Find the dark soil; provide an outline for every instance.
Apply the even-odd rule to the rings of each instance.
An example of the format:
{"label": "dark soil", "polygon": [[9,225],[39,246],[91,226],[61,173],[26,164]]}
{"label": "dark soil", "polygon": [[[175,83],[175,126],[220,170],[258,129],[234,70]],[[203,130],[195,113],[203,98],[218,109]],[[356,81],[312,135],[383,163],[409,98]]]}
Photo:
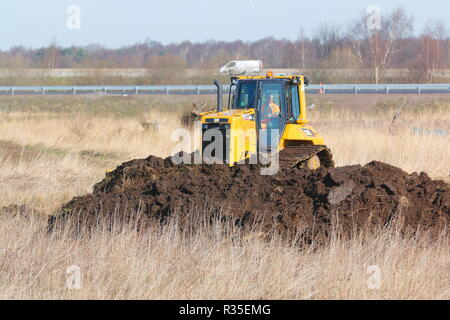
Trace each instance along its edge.
{"label": "dark soil", "polygon": [[445,182],[432,180],[424,173],[408,174],[400,169],[384,163],[374,161],[364,166],[349,166],[333,169],[320,169],[313,171],[298,169],[283,170],[272,176],[260,176],[260,167],[253,165],[240,165],[231,168],[225,165],[174,165],[170,158],[164,159],[151,156],[145,159],[126,162],[107,175],[104,180],[94,186],[93,193],[75,198],[63,206],[56,215],[49,220],[49,230],[71,221],[78,230],[95,227],[101,220],[122,223],[135,219],[141,227],[160,224],[171,218],[177,218],[181,226],[188,224],[193,211],[199,212],[207,218],[219,217],[245,230],[257,224],[266,232],[276,231],[286,235],[299,233],[307,241],[324,241],[329,237],[331,228],[339,226],[344,234],[350,234],[356,230],[377,230],[396,222],[401,223],[401,233],[413,233],[420,229],[429,230],[433,235],[448,228],[450,220],[450,189]]}

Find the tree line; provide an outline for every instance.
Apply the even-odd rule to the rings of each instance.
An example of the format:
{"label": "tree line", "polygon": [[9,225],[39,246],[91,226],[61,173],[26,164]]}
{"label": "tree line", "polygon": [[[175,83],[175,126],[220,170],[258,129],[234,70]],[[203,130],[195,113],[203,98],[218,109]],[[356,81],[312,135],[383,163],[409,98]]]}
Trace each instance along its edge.
{"label": "tree line", "polygon": [[187,41],[165,45],[157,41],[149,40],[119,49],[109,49],[97,44],[87,46],[63,48],[54,43],[44,48],[32,49],[18,46],[6,51],[0,51],[0,68],[6,69],[29,68],[139,68],[173,70],[180,70],[189,68],[204,69],[216,69],[228,61],[238,59],[255,59],[262,60],[265,67],[276,68],[291,68],[303,70],[314,69],[322,70],[322,77],[327,78],[327,70],[352,70],[364,70],[368,81],[375,83],[386,82],[386,74],[388,70],[395,69],[407,70],[408,78],[404,81],[431,83],[441,81],[436,75],[438,71],[449,67],[450,59],[450,41],[449,32],[444,21],[436,21],[430,20],[420,32],[414,32],[414,19],[402,6],[380,16],[379,27],[370,28],[368,17],[365,13],[345,24],[334,22],[324,22],[317,25],[310,36],[306,35],[303,29],[299,29],[298,38],[294,40],[280,39],[269,37],[256,41],[246,42],[238,40],[230,42],[220,41],[207,41],[199,44]]}

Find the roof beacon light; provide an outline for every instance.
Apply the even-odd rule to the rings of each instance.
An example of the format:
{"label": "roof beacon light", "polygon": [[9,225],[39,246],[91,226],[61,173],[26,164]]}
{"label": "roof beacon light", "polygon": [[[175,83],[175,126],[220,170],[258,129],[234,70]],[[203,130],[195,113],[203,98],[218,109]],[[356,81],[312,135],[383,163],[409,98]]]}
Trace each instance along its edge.
{"label": "roof beacon light", "polygon": [[269,78],[273,78],[273,73],[274,72],[270,71],[268,73],[267,71],[266,77]]}

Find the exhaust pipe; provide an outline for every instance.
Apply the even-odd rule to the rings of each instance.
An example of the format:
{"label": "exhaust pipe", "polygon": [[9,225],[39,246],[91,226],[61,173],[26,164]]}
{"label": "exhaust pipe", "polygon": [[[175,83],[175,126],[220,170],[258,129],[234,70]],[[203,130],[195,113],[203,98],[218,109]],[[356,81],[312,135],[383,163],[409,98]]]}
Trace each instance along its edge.
{"label": "exhaust pipe", "polygon": [[221,83],[217,80],[212,81],[217,88],[217,112],[221,112],[223,111],[222,96],[222,87]]}

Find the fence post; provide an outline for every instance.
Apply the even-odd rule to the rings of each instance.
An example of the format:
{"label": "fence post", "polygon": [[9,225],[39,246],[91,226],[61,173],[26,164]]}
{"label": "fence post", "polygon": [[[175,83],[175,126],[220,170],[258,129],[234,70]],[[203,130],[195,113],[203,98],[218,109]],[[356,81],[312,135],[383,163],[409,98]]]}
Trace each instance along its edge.
{"label": "fence post", "polygon": [[200,92],[200,86],[197,86],[197,93],[199,96]]}
{"label": "fence post", "polygon": [[358,85],[355,85],[355,94],[358,94]]}
{"label": "fence post", "polygon": [[389,94],[389,85],[386,85],[386,94]]}
{"label": "fence post", "polygon": [[169,92],[169,88],[170,87],[166,86],[166,93],[168,96]]}
{"label": "fence post", "polygon": [[73,95],[76,95],[76,87],[74,86],[72,90],[73,90]]}
{"label": "fence post", "polygon": [[135,89],[135,93],[137,96],[138,92],[138,86],[136,86]]}
{"label": "fence post", "polygon": [[421,87],[419,84],[418,89],[418,93],[421,94]]}
{"label": "fence post", "polygon": [[42,87],[42,95],[45,95],[45,87]]}
{"label": "fence post", "polygon": [[11,95],[14,95],[15,93],[15,88],[13,87],[11,87]]}

